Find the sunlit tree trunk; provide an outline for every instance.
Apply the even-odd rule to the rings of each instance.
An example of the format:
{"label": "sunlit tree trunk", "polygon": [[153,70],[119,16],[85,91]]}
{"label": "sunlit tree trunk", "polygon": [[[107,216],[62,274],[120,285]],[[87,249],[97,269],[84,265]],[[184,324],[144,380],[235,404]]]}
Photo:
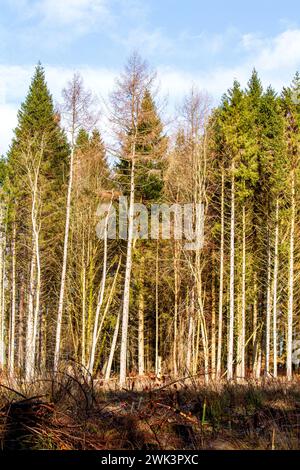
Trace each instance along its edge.
{"label": "sunlit tree trunk", "polygon": [[159,245],[157,241],[156,260],[156,274],[155,279],[156,277],[155,284],[155,373],[157,377],[159,374],[159,304],[158,293],[159,271],[158,273],[159,265]]}
{"label": "sunlit tree trunk", "polygon": [[227,363],[227,377],[230,381],[233,377],[233,363],[234,341],[234,299],[235,292],[234,288],[235,278],[235,188],[234,163],[233,161],[231,169],[232,173],[231,180],[231,214],[230,237],[230,268],[229,291],[229,321],[228,340]]}
{"label": "sunlit tree trunk", "polygon": [[122,324],[120,359],[120,374],[119,381],[121,387],[126,383],[127,362],[127,345],[128,329],[129,313],[130,291],[130,286],[132,263],[132,245],[133,239],[134,217],[135,184],[135,141],[132,146],[131,159],[131,169],[130,192],[130,196],[128,220],[128,229],[127,252],[125,273],[124,290],[123,301]]}
{"label": "sunlit tree trunk", "polygon": [[9,370],[12,375],[14,371],[15,347],[15,334],[16,312],[16,225],[14,221],[13,225],[12,244],[12,275],[11,298],[11,306],[10,329],[10,336],[9,359]]}
{"label": "sunlit tree trunk", "polygon": [[35,247],[33,246],[31,258],[30,271],[30,276],[28,298],[27,325],[26,332],[26,353],[25,368],[26,380],[28,381],[32,379],[34,374],[34,369],[33,346],[33,329],[34,307],[34,290],[35,278],[36,266]]}
{"label": "sunlit tree trunk", "polygon": [[104,241],[104,248],[103,261],[102,276],[101,285],[99,291],[98,299],[95,316],[91,348],[89,362],[88,371],[89,369],[90,374],[93,374],[94,365],[95,361],[95,356],[97,344],[97,340],[99,323],[99,319],[104,297],[106,281],[107,271],[108,242],[108,226],[111,204],[111,203],[105,220]]}
{"label": "sunlit tree trunk", "polygon": [[109,380],[110,378],[112,365],[115,352],[117,343],[117,340],[119,332],[120,321],[121,313],[121,309],[118,313],[112,341],[109,357],[106,369],[105,376],[105,380]]}
{"label": "sunlit tree trunk", "polygon": [[295,171],[294,168],[292,173],[291,192],[291,223],[290,232],[289,255],[289,267],[288,290],[288,301],[287,324],[287,344],[286,371],[286,375],[288,380],[292,380],[292,353],[293,331],[293,321],[294,299],[294,256],[295,234],[295,216],[296,212],[295,195]]}
{"label": "sunlit tree trunk", "polygon": [[179,285],[178,262],[178,244],[176,240],[174,242],[174,323],[173,346],[173,369],[174,377],[177,377],[178,371],[177,360],[178,360],[177,356],[178,348],[178,301]]}
{"label": "sunlit tree trunk", "polygon": [[6,353],[5,344],[5,325],[6,321],[5,316],[5,264],[6,232],[4,220],[4,209],[1,203],[0,208],[0,261],[0,369],[3,369],[5,365],[5,351]]}
{"label": "sunlit tree trunk", "polygon": [[223,292],[224,270],[224,185],[225,187],[224,178],[224,171],[222,168],[222,174],[221,205],[221,228],[220,251],[220,261],[219,296],[219,301],[218,324],[218,338],[217,361],[217,377],[220,377],[222,364],[222,357],[223,323]]}
{"label": "sunlit tree trunk", "polygon": [[74,152],[74,140],[75,136],[73,131],[72,138],[72,142],[70,159],[69,174],[69,178],[67,196],[66,208],[65,227],[64,242],[63,257],[59,298],[57,319],[56,334],[55,348],[54,357],[54,371],[56,372],[58,369],[60,354],[61,335],[63,314],[65,294],[66,276],[67,270],[68,248],[70,225],[71,203],[73,180]]}
{"label": "sunlit tree trunk", "polygon": [[279,200],[277,197],[276,205],[275,228],[275,233],[274,256],[274,267],[273,290],[273,375],[275,379],[277,376],[277,316],[278,286],[278,279],[279,257],[278,249],[279,245]]}
{"label": "sunlit tree trunk", "polygon": [[140,280],[138,300],[138,364],[139,376],[143,376],[145,371],[144,354],[144,261],[144,257],[141,258],[140,273]]}
{"label": "sunlit tree trunk", "polygon": [[216,302],[215,281],[214,264],[213,262],[212,273],[212,277],[211,294],[212,298],[211,307],[211,316],[212,314],[211,323],[211,361],[212,377],[215,378],[216,366]]}
{"label": "sunlit tree trunk", "polygon": [[82,257],[81,280],[82,303],[81,316],[81,362],[84,367],[86,364],[86,268],[85,257],[84,242],[83,240],[82,253]]}
{"label": "sunlit tree trunk", "polygon": [[69,245],[70,224],[72,195],[74,174],[74,164],[75,142],[79,129],[90,129],[94,127],[98,120],[98,114],[93,112],[94,98],[90,92],[85,90],[82,78],[79,74],[74,74],[73,79],[69,82],[68,87],[63,90],[64,102],[61,108],[62,113],[65,118],[67,130],[70,135],[70,150],[69,175],[66,204],[64,242],[63,249],[63,255],[57,316],[55,345],[53,367],[55,373],[58,369],[59,365],[63,316],[65,298]]}
{"label": "sunlit tree trunk", "polygon": [[266,351],[265,366],[265,373],[268,377],[270,369],[270,349],[271,327],[271,307],[272,309],[271,302],[271,257],[270,244],[268,239],[268,247],[267,270],[267,288],[266,311],[266,348],[265,353]]}
{"label": "sunlit tree trunk", "polygon": [[237,372],[237,378],[244,379],[245,375],[245,340],[246,318],[246,211],[245,206],[243,206],[242,213],[242,269],[241,292],[241,305],[239,326],[238,337],[238,349]]}

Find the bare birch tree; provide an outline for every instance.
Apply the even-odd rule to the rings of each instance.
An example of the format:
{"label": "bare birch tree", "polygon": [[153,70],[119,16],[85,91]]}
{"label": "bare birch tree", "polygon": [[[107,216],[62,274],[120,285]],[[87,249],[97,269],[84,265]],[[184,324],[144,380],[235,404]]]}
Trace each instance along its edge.
{"label": "bare birch tree", "polygon": [[151,90],[154,79],[154,74],[150,71],[148,66],[136,52],[129,59],[122,74],[117,81],[115,90],[111,95],[111,109],[110,120],[113,126],[119,146],[117,153],[120,158],[127,160],[130,164],[130,183],[128,217],[127,244],[126,265],[125,269],[123,298],[122,317],[121,345],[120,356],[120,386],[124,385],[126,380],[127,362],[127,344],[129,315],[130,285],[132,265],[132,249],[133,239],[134,217],[135,187],[135,168],[138,157],[137,148],[143,137],[138,135],[138,125],[141,115],[141,104],[146,90]]}
{"label": "bare birch tree", "polygon": [[67,268],[70,225],[71,209],[73,181],[74,163],[74,154],[76,138],[78,132],[80,128],[89,129],[94,127],[98,120],[98,115],[94,110],[95,99],[90,91],[84,90],[83,80],[79,74],[74,74],[73,79],[69,82],[67,86],[63,91],[64,104],[61,107],[61,111],[65,124],[66,129],[70,137],[70,143],[71,149],[69,167],[69,177],[67,193],[65,221],[65,229],[63,255],[60,290],[57,316],[56,335],[54,358],[54,371],[58,370],[60,355],[61,339],[61,335],[65,297]]}

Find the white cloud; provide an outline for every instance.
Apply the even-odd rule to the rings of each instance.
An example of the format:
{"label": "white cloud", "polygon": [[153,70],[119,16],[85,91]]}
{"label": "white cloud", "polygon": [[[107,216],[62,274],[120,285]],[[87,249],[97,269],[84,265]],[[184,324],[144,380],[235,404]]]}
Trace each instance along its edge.
{"label": "white cloud", "polygon": [[21,41],[29,46],[36,45],[37,38],[43,41],[44,46],[55,48],[63,44],[67,44],[72,42],[83,35],[96,31],[110,31],[114,26],[115,16],[111,7],[111,0],[3,0],[8,3],[16,19],[18,19],[19,27],[17,35]]}
{"label": "white cloud", "polygon": [[16,126],[17,122],[17,106],[13,105],[0,104],[0,127],[1,131],[0,148],[0,155],[5,154],[9,147],[13,134],[13,130]]}
{"label": "white cloud", "polygon": [[24,20],[38,16],[42,22],[51,25],[68,25],[74,23],[84,23],[88,21],[94,22],[98,17],[109,16],[108,0],[26,0],[6,0],[11,7],[15,10],[16,15],[18,15]]}
{"label": "white cloud", "polygon": [[167,54],[169,52],[174,49],[174,44],[172,40],[163,34],[161,30],[157,29],[150,31],[148,31],[142,28],[137,28],[130,31],[127,36],[123,38],[121,37],[115,38],[126,46],[128,50],[133,50],[137,47],[146,55],[151,55],[159,51],[159,53]]}
{"label": "white cloud", "polygon": [[51,25],[60,26],[58,25],[64,26],[75,25],[84,29],[87,27],[90,28],[100,18],[106,21],[110,20],[110,15],[106,0],[60,0],[56,1],[50,0],[42,0],[37,2],[36,3],[36,12],[40,14],[44,23]]}
{"label": "white cloud", "polygon": [[[290,83],[295,72],[300,66],[300,29],[290,29],[274,37],[267,38],[254,34],[240,35],[240,39],[236,46],[241,50],[240,61],[236,66],[222,66],[217,63],[203,70],[199,69],[192,72],[185,71],[177,67],[160,65],[158,69],[158,77],[161,87],[162,95],[169,95],[170,111],[176,102],[180,101],[192,84],[208,91],[215,99],[215,105],[221,96],[232,84],[234,79],[239,80],[242,86],[246,86],[252,69],[256,67],[265,87],[271,83],[278,92],[286,85]],[[0,153],[7,149],[16,121],[17,110],[26,95],[34,68],[27,66],[20,66],[0,65]],[[119,70],[84,66],[78,68],[84,79],[85,85],[93,91],[99,98],[100,103],[108,95],[113,86],[115,77],[119,74]],[[51,66],[46,66],[46,76],[48,84],[56,102],[60,100],[62,89],[76,71],[70,68]],[[142,45],[141,50],[144,54],[146,48],[152,50],[159,45],[163,36],[158,32],[150,36],[142,35],[139,44]],[[172,45],[167,43],[168,48]]]}
{"label": "white cloud", "polygon": [[[7,152],[13,134],[13,130],[16,126],[17,122],[17,112],[21,103],[25,98],[30,84],[31,78],[34,72],[34,67],[28,66],[20,66],[0,65],[0,154]],[[84,79],[85,86],[93,91],[98,100],[101,109],[104,100],[112,89],[117,72],[113,70],[102,68],[79,67],[76,71],[80,72]],[[73,76],[75,69],[50,66],[46,66],[46,79],[55,103],[61,102],[61,90]]]}
{"label": "white cloud", "polygon": [[266,39],[264,43],[260,45],[261,48],[256,59],[257,67],[263,70],[272,71],[284,68],[298,67],[300,62],[300,29],[295,29],[293,30],[288,30],[271,39]]}

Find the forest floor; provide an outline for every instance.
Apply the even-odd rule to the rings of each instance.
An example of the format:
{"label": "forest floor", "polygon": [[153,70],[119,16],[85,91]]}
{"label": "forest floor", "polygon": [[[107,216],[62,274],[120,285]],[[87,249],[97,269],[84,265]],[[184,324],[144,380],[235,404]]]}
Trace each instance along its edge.
{"label": "forest floor", "polygon": [[77,377],[67,374],[59,380],[44,379],[26,386],[0,379],[0,439],[2,449],[55,449],[128,450],[132,449],[155,450],[198,450],[204,449],[225,450],[291,450],[300,449],[300,379],[288,384],[282,380],[258,382],[249,381],[243,384],[213,383],[206,385],[200,380],[192,379],[161,383],[146,377],[141,383],[131,379],[127,389],[118,390],[113,380],[108,386],[100,381],[91,385]]}

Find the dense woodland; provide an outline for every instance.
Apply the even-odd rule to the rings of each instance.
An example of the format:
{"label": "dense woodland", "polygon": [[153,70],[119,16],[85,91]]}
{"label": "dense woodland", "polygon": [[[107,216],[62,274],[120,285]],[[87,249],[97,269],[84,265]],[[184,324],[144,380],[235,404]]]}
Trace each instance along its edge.
{"label": "dense woodland", "polygon": [[[60,106],[54,105],[42,66],[37,66],[26,98],[20,109],[11,147],[1,161],[0,313],[0,367],[4,373],[31,381],[56,371],[69,361],[75,362],[96,378],[116,378],[122,387],[130,375],[180,378],[189,376],[202,377],[207,382],[216,378],[238,379],[285,376],[291,381],[294,373],[293,344],[300,336],[299,244],[300,216],[299,210],[300,158],[300,75],[296,74],[291,85],[278,94],[270,87],[264,90],[255,70],[244,90],[237,81],[224,95],[219,106],[213,109],[206,94],[193,87],[171,120],[166,119],[155,74],[138,54],[132,54],[100,114],[98,104],[77,73],[65,87]],[[204,204],[204,245],[196,250],[185,250],[184,240],[173,237],[169,240],[135,239],[133,203],[197,204]],[[101,201],[117,206],[119,194],[129,198],[128,235],[125,239],[98,239],[96,228],[99,220],[97,209]],[[104,123],[108,127],[102,136],[98,127]]]}

